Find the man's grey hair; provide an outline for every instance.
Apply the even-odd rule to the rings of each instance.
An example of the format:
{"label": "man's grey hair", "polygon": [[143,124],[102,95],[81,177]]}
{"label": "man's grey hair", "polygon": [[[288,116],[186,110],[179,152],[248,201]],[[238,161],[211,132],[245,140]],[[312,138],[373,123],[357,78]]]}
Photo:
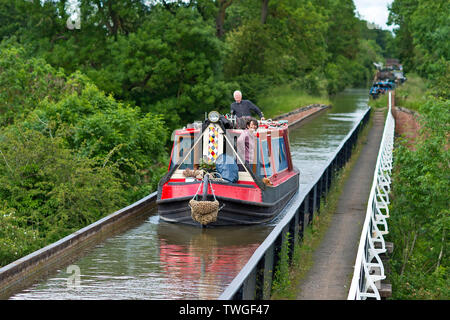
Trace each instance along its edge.
{"label": "man's grey hair", "polygon": [[242,96],[242,95],[241,91],[238,90],[234,91],[233,96],[233,97],[237,95],[238,94]]}

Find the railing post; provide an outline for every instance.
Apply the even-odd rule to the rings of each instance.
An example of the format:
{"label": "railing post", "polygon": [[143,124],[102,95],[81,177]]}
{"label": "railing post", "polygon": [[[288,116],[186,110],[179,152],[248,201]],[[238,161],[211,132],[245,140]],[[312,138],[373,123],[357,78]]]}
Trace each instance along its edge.
{"label": "railing post", "polygon": [[243,288],[242,299],[245,300],[252,300],[255,298],[256,286],[256,268],[253,268],[253,269],[243,284]]}
{"label": "railing post", "polygon": [[295,217],[296,233],[296,240],[295,244],[297,245],[301,241],[300,228],[300,215],[301,217],[300,206],[296,211]]}
{"label": "railing post", "polygon": [[345,160],[345,144],[339,152],[338,155],[338,170],[339,170],[343,167]]}
{"label": "railing post", "polygon": [[314,186],[313,191],[313,204],[311,214],[311,220],[315,219],[314,218],[314,213],[317,212],[318,205],[317,202],[317,182]]}
{"label": "railing post", "polygon": [[304,236],[305,224],[305,200],[303,200],[298,210],[298,219],[299,229],[299,236],[300,240],[302,240]]}
{"label": "railing post", "polygon": [[263,282],[263,299],[266,300],[270,299],[271,294],[271,290],[274,272],[273,273],[274,267],[274,247],[272,244],[267,250],[264,256],[264,261]]}
{"label": "railing post", "polygon": [[290,260],[291,260],[294,247],[298,244],[299,228],[299,207],[296,211],[296,212],[289,225],[289,233],[291,234],[292,238],[292,246],[290,252]]}
{"label": "railing post", "polygon": [[310,224],[311,219],[310,218],[310,197],[310,193],[308,193],[305,197],[303,203],[304,201],[303,214],[304,219],[303,222],[303,226],[304,224],[303,231],[304,231],[306,227]]}

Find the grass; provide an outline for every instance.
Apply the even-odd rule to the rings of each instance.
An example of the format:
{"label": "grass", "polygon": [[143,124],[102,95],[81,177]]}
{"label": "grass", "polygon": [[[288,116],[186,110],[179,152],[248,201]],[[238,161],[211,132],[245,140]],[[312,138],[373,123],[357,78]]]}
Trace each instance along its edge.
{"label": "grass", "polygon": [[[368,134],[373,124],[373,116],[371,116],[369,123],[363,130],[353,151],[350,159],[338,174],[331,186],[326,201],[321,198],[320,211],[320,215],[315,212],[313,221],[305,230],[303,240],[298,242],[294,249],[289,270],[283,266],[277,270],[284,270],[282,274],[279,274],[273,287],[272,299],[277,300],[296,300],[299,293],[299,285],[313,265],[313,254],[315,249],[319,246],[331,223],[333,215],[337,208],[338,202],[343,190],[343,186],[355,164],[359,156],[364,145],[367,141]],[[348,280],[350,284],[352,274]]]}
{"label": "grass", "polygon": [[289,84],[275,87],[258,97],[258,105],[262,110],[266,118],[271,118],[291,111],[301,107],[319,103],[329,105],[330,101],[327,95],[314,96],[309,94],[304,91],[292,88]]}
{"label": "grass", "polygon": [[407,81],[396,89],[396,105],[412,110],[418,111],[421,105],[425,104],[426,100],[427,82],[415,74],[410,74]]}

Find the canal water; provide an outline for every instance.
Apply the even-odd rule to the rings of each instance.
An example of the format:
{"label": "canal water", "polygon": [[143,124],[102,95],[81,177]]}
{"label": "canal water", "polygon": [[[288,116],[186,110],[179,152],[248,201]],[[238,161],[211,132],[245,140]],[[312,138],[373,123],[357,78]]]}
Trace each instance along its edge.
{"label": "canal water", "polygon": [[[205,229],[167,223],[160,220],[156,212],[149,212],[144,222],[120,234],[111,237],[87,250],[76,260],[40,280],[30,287],[10,297],[10,299],[46,299],[70,300],[84,299],[217,299],[246,263],[258,246],[272,230],[274,224],[246,227],[229,227]],[[366,89],[351,89],[332,98],[332,107],[308,120],[301,127],[290,132],[291,151],[294,164],[301,171],[300,188],[308,186],[323,169],[328,159],[367,109],[368,94]]]}

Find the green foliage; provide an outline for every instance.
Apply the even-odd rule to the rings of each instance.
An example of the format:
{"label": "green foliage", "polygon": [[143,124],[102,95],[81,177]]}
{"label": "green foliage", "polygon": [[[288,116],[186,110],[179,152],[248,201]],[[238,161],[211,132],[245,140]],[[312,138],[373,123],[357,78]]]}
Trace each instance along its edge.
{"label": "green foliage", "polygon": [[[391,31],[387,30],[380,29],[368,26],[368,22],[364,20],[360,20],[360,27],[362,39],[365,40],[376,43],[376,44],[381,50],[381,56],[388,58],[394,57],[398,57],[397,48],[394,43],[395,39]],[[383,61],[384,59],[379,60],[372,60],[375,61]]]}
{"label": "green foliage", "polygon": [[146,189],[156,187],[159,174],[153,175],[152,168],[158,169],[165,161],[166,153],[165,146],[168,136],[168,132],[160,116],[149,113],[143,115],[139,108],[133,108],[119,103],[111,96],[107,96],[93,85],[88,83],[80,93],[74,93],[65,97],[55,104],[45,99],[27,118],[25,124],[30,127],[43,132],[49,132],[63,137],[68,146],[82,156],[98,159],[105,163],[113,163],[119,166],[123,179],[134,187],[144,185]]}
{"label": "green foliage", "polygon": [[199,14],[191,10],[180,8],[174,15],[167,11],[154,9],[153,13],[137,32],[126,35],[119,35],[116,40],[110,39],[107,44],[110,57],[108,61],[101,70],[91,70],[87,72],[101,88],[109,92],[113,92],[116,97],[137,104],[144,110],[164,114],[164,118],[172,129],[179,125],[179,120],[192,121],[201,118],[205,111],[224,107],[229,105],[229,92],[233,90],[230,86],[216,77],[221,55],[221,42],[216,38],[214,29],[205,23]]}
{"label": "green foliage", "polygon": [[[239,76],[234,77],[233,79],[236,83],[235,90],[239,90],[245,94],[244,99],[248,99],[257,104],[260,104],[259,98],[262,94],[269,93],[273,90],[272,85],[273,85],[273,81],[269,76],[265,76],[256,74],[244,74]],[[232,94],[229,95],[232,96]]]}
{"label": "green foliage", "polygon": [[6,227],[1,230],[13,230],[12,235],[7,232],[0,240],[8,242],[14,241],[16,245],[1,254],[14,258],[18,258],[11,250],[23,253],[36,248],[32,240],[37,238],[36,244],[50,243],[118,209],[126,204],[125,192],[117,175],[118,171],[117,166],[109,165],[102,165],[93,159],[73,154],[70,149],[65,147],[63,139],[58,137],[49,137],[37,131],[14,125],[2,130],[0,136],[0,197],[8,209],[3,214],[2,223]]}
{"label": "green foliage", "polygon": [[0,266],[3,266],[27,254],[40,248],[42,244],[37,230],[27,227],[26,219],[15,215],[15,210],[6,208],[0,209],[0,247],[2,248],[0,251]]}
{"label": "green foliage", "polygon": [[450,221],[448,191],[450,186],[449,141],[449,75],[450,66],[449,60],[448,34],[450,5],[448,1],[394,0],[390,10],[390,21],[397,24],[395,43],[398,48],[399,57],[409,74],[407,82],[396,90],[396,104],[417,111],[420,115],[421,133],[415,144],[411,146],[406,141],[395,149],[395,171],[393,175],[393,195],[391,213],[389,238],[395,243],[394,255],[391,261],[392,270],[390,277],[392,282],[394,299],[448,299],[450,295],[449,290],[447,240]]}
{"label": "green foliage", "polygon": [[19,46],[12,46],[6,42],[0,45],[0,89],[0,124],[1,125],[13,123],[15,119],[23,118],[24,115],[35,107],[36,103],[46,98],[52,100],[58,99],[67,89],[64,74],[45,63],[44,59],[36,58],[28,58],[23,47]]}
{"label": "green foliage", "polygon": [[[251,97],[259,95],[271,85],[291,83],[315,96],[325,89],[330,94],[334,94],[348,87],[366,86],[373,76],[373,62],[381,60],[382,50],[374,40],[365,40],[361,38],[361,23],[354,15],[354,6],[352,1],[342,0],[326,0],[321,2],[303,1],[270,1],[269,8],[270,14],[265,24],[261,24],[256,12],[260,12],[260,7],[252,4],[240,2],[231,11],[233,22],[228,27],[232,29],[227,33],[225,42],[227,51],[224,63],[224,73],[227,79],[233,79],[249,90],[247,95]],[[245,12],[244,17],[253,12],[253,19],[242,20],[237,18],[237,12]],[[262,77],[267,80],[265,85],[261,86],[262,81],[257,80]],[[379,41],[384,47],[389,41]],[[242,84],[244,79],[248,85]]]}
{"label": "green foliage", "polygon": [[286,2],[275,2],[271,8],[276,19],[268,19],[267,24],[260,24],[259,17],[247,21],[227,34],[226,42],[228,50],[224,66],[225,75],[231,78],[241,75],[269,75],[278,84],[285,79],[299,76],[310,70],[323,64],[327,56],[324,35],[327,28],[326,18],[319,12],[320,10],[309,1],[299,3],[288,1]]}
{"label": "green foliage", "polygon": [[326,91],[326,87],[327,81],[324,76],[324,74],[318,69],[316,69],[312,72],[307,74],[303,77],[299,78],[295,81],[294,80],[293,86],[301,90],[305,90],[309,95],[318,96],[322,94]]}
{"label": "green foliage", "polygon": [[450,156],[448,148],[448,137],[450,118],[448,111],[450,102],[431,99],[420,108],[422,131],[419,139],[412,149],[402,144],[395,149],[395,171],[393,175],[393,194],[389,238],[394,242],[396,247],[391,263],[393,271],[391,276],[393,285],[393,297],[399,299],[449,299],[449,281],[448,276],[449,260],[446,248],[450,217],[448,191],[450,187]]}
{"label": "green foliage", "polygon": [[2,246],[0,257],[1,263],[5,264],[83,227],[153,191],[166,168],[167,154],[165,147],[169,133],[160,115],[144,113],[137,107],[129,107],[102,92],[85,76],[78,71],[67,77],[63,71],[54,69],[42,59],[29,58],[25,48],[13,42],[3,42],[0,54],[0,107],[2,111],[2,125],[0,129],[0,198],[2,202],[1,217],[2,233],[0,239]]}
{"label": "green foliage", "polygon": [[354,13],[355,11],[355,6],[352,0],[324,0],[323,3],[325,12],[326,12],[330,22],[330,25],[327,31],[327,46],[332,56],[332,60],[336,61],[340,55],[348,59],[353,59],[357,56],[358,42],[360,35],[359,22]]}
{"label": "green foliage", "polygon": [[277,295],[286,295],[286,290],[290,287],[290,282],[289,265],[290,267],[289,254],[290,249],[289,246],[289,237],[293,237],[288,233],[287,233],[285,238],[282,242],[280,250],[278,254],[278,262],[275,268],[274,277],[272,288],[273,292]]}
{"label": "green foliage", "polygon": [[[372,97],[369,97],[369,100],[368,105],[374,108],[387,108],[389,101],[389,96],[385,94],[384,95],[380,95],[377,99],[373,99]],[[396,100],[396,104],[399,106],[400,106],[397,102]]]}
{"label": "green foliage", "polygon": [[390,21],[400,26],[396,31],[396,43],[399,49],[399,56],[407,70],[416,71],[424,78],[430,79],[434,88],[434,94],[448,99],[449,96],[448,81],[450,67],[449,65],[450,51],[448,38],[450,22],[450,3],[445,0],[428,1],[424,0],[411,0],[405,1],[395,0],[392,4],[390,11]]}
{"label": "green foliage", "polygon": [[327,79],[327,92],[330,94],[336,94],[340,89],[345,88],[346,85],[344,81],[342,81],[341,76],[343,75],[342,70],[340,66],[333,63],[328,63],[325,69],[325,75]]}
{"label": "green foliage", "polygon": [[449,289],[447,241],[450,217],[448,193],[450,180],[448,140],[449,134],[449,72],[450,68],[448,40],[449,16],[449,1],[395,0],[392,4],[390,15],[391,22],[398,24],[395,40],[403,64],[410,72],[407,82],[396,90],[396,104],[418,111],[421,116],[421,133],[415,144],[409,147],[406,143],[397,147],[395,154],[395,171],[393,177],[393,195],[389,236],[395,244],[394,256],[391,262],[392,270],[390,277],[393,285],[393,299],[448,299],[450,295]]}
{"label": "green foliage", "polygon": [[20,6],[18,6],[18,1],[0,0],[0,21],[2,21],[0,28],[0,41],[7,37],[11,35],[19,29],[24,25],[26,21],[26,17],[21,14]]}
{"label": "green foliage", "polygon": [[[269,0],[267,20],[261,24],[261,3],[235,0],[226,12],[224,28],[227,32],[225,41],[220,41],[215,35],[214,25],[219,13],[217,3],[211,0],[179,1],[175,2],[101,1],[84,0],[80,2],[82,22],[80,30],[69,30],[65,26],[69,13],[65,9],[66,1],[31,3],[21,0],[14,6],[0,3],[0,12],[9,12],[11,24],[16,23],[22,29],[17,34],[21,42],[26,43],[34,53],[43,57],[54,66],[62,67],[69,73],[79,70],[88,75],[100,89],[134,106],[139,106],[145,112],[161,113],[170,129],[178,127],[181,119],[186,122],[196,120],[212,109],[228,110],[232,92],[239,86],[246,96],[253,99],[270,86],[294,82],[312,94],[318,94],[324,87],[333,94],[349,86],[366,84],[374,67],[363,58],[373,46],[360,44],[362,28],[367,38],[372,37],[377,44],[385,46],[388,41],[386,33],[369,32],[355,16],[353,2],[349,0],[295,1]],[[22,17],[26,12],[35,25],[26,24]]]}
{"label": "green foliage", "polygon": [[421,106],[425,104],[428,99],[428,91],[429,81],[426,80],[413,73],[409,73],[407,81],[396,89],[395,94],[395,104],[399,106],[403,107],[419,112],[421,108]]}
{"label": "green foliage", "polygon": [[228,54],[225,62],[224,69],[225,75],[230,78],[240,75],[261,74],[264,72],[264,56],[269,38],[270,36],[266,29],[268,29],[256,20],[253,20],[235,30],[228,33],[226,39],[228,49]]}
{"label": "green foliage", "polygon": [[[0,95],[0,109],[2,109],[3,124],[22,122],[28,127],[50,135],[62,137],[67,146],[82,156],[118,165],[124,182],[131,184],[130,194],[148,192],[156,186],[167,156],[165,148],[168,137],[168,132],[160,115],[149,113],[142,113],[138,107],[133,108],[118,101],[101,91],[85,76],[78,72],[66,77],[62,70],[56,70],[41,59],[28,59],[24,47],[5,44],[0,56],[1,74],[0,87],[5,88]],[[134,196],[129,200],[135,200]]]}

